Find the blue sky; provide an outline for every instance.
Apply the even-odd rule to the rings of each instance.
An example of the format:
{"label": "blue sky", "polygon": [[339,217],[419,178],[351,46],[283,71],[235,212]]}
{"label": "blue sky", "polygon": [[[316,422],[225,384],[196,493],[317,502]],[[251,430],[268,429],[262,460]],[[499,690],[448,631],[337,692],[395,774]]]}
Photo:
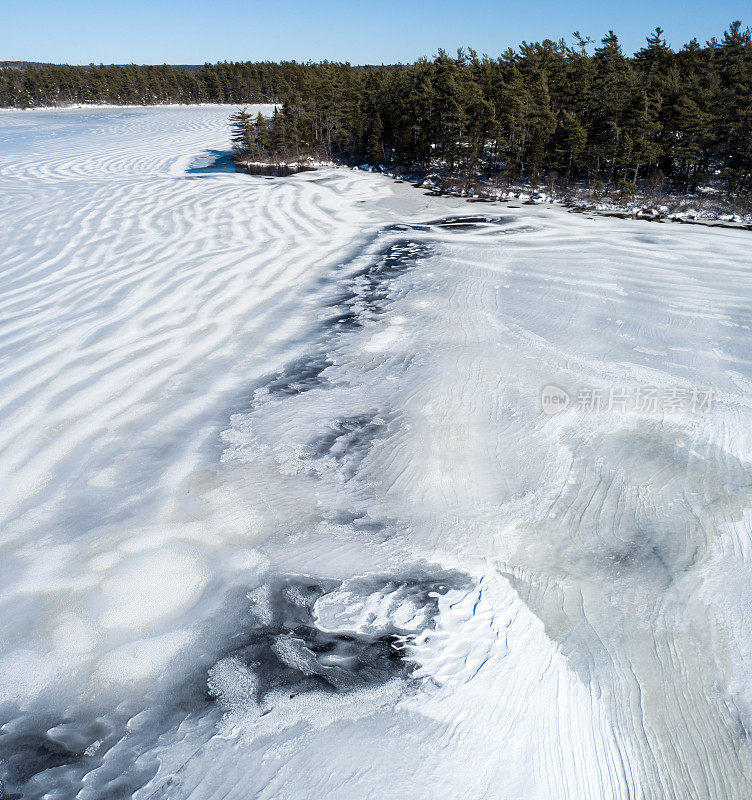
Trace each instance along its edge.
{"label": "blue sky", "polygon": [[451,51],[464,44],[494,56],[524,40],[569,38],[574,29],[598,39],[611,27],[620,35],[626,51],[635,51],[657,24],[665,29],[668,41],[677,48],[694,36],[702,42],[714,35],[720,36],[731,20],[740,19],[745,26],[752,23],[751,1],[721,0],[710,3],[697,0],[624,0],[620,2],[589,0],[517,0],[476,0],[458,1],[382,0],[378,2],[346,2],[342,0],[215,0],[209,4],[189,0],[135,0],[117,3],[101,0],[1,0],[2,22],[0,29],[0,60],[27,60],[76,63],[198,63],[221,60],[344,60],[354,63],[393,63],[433,55],[440,46]]}

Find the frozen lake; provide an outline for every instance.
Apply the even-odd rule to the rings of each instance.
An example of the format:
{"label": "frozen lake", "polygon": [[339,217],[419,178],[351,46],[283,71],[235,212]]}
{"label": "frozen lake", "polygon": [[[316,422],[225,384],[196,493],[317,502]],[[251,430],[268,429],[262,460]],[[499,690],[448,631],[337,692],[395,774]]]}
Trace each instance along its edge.
{"label": "frozen lake", "polygon": [[0,113],[0,798],[175,800],[749,800],[752,779],[752,235],[742,231],[577,216],[558,208],[432,198],[381,176],[332,168],[279,179],[200,169],[228,149],[227,106]]}

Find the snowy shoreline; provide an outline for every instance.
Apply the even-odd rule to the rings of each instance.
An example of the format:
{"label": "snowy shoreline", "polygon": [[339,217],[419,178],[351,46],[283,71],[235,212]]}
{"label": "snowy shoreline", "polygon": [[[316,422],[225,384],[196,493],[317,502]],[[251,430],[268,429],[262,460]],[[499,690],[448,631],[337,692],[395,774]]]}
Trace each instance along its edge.
{"label": "snowy shoreline", "polygon": [[[675,194],[645,198],[639,194],[632,199],[593,199],[589,188],[577,187],[550,192],[533,189],[529,186],[517,184],[503,190],[484,186],[479,182],[480,188],[459,189],[448,179],[444,181],[430,175],[422,177],[401,173],[381,166],[377,171],[400,182],[408,182],[432,195],[462,198],[470,202],[494,204],[498,203],[521,202],[529,205],[554,204],[565,208],[574,213],[585,213],[624,219],[639,219],[654,222],[673,222],[752,230],[752,212],[741,213],[735,210],[736,203],[700,194]],[[369,164],[353,168],[368,171],[375,171]]]}
{"label": "snowy shoreline", "polygon": [[[432,178],[430,174],[421,177],[401,173],[388,167],[380,167],[377,171],[397,180],[409,182],[418,188],[434,191],[438,194],[463,198],[471,202],[501,203],[518,201],[533,204],[548,202],[562,206],[575,213],[584,213],[627,219],[643,219],[656,222],[678,222],[684,224],[752,230],[752,212],[738,212],[735,203],[700,194],[686,194],[658,195],[642,199],[639,194],[634,200],[592,199],[590,190],[574,186],[551,194],[544,190],[536,190],[524,185],[514,185],[504,191],[483,186],[479,191],[458,189],[450,178],[444,181]],[[152,104],[74,104],[54,106],[38,106],[29,108],[1,107],[0,112],[61,112],[77,110],[100,110],[172,108],[179,109],[202,108],[218,108],[237,109],[239,104],[197,103],[156,103]],[[376,169],[368,165],[356,167],[339,163],[308,159],[304,168],[343,167],[370,171]],[[253,106],[270,114],[276,106],[272,103]],[[248,162],[253,166],[260,166],[262,162]],[[270,167],[280,166],[275,164],[266,164]]]}
{"label": "snowy shoreline", "polygon": [[367,164],[356,166],[338,162],[309,158],[296,162],[283,162],[278,163],[241,159],[235,161],[239,170],[252,175],[278,174],[279,170],[289,169],[288,176],[305,170],[327,168],[349,169],[381,174],[399,183],[408,183],[417,189],[425,190],[429,196],[459,198],[468,202],[494,205],[518,202],[528,205],[552,204],[564,208],[573,213],[662,223],[666,222],[734,229],[752,230],[752,214],[733,211],[734,203],[706,195],[690,194],[675,194],[641,199],[640,194],[631,200],[593,199],[588,189],[580,187],[549,193],[518,184],[501,191],[485,187],[478,190],[456,188],[449,180],[443,181],[427,176],[420,177],[384,166],[374,167]]}

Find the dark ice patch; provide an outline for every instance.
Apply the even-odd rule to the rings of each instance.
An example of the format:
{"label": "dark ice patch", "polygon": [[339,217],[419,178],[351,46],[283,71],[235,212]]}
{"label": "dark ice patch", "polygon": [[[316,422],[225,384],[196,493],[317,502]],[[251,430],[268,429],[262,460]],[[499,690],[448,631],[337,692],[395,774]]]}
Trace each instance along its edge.
{"label": "dark ice patch", "polygon": [[[2,710],[3,723],[0,729],[0,800],[15,798],[41,798],[54,787],[59,792],[55,796],[75,796],[80,786],[74,788],[84,773],[97,765],[113,740],[113,727],[95,718],[84,718],[56,721],[43,714],[21,714],[18,710],[6,705]],[[70,795],[64,794],[64,787],[69,787]]]}
{"label": "dark ice patch", "polygon": [[376,410],[370,413],[355,415],[330,422],[330,429],[312,438],[307,447],[307,454],[311,459],[331,458],[339,465],[346,480],[352,478],[375,441],[387,436],[388,420]]}
{"label": "dark ice patch", "polygon": [[387,246],[365,267],[353,273],[343,283],[343,290],[331,300],[327,307],[332,310],[324,317],[324,327],[327,331],[339,333],[360,328],[368,321],[375,319],[382,315],[394,299],[394,282],[397,277],[414,268],[431,254],[431,248],[427,243],[410,240],[399,240]]}
{"label": "dark ice patch", "polygon": [[[281,691],[294,695],[310,691],[347,692],[370,685],[382,684],[395,677],[408,679],[413,667],[404,655],[405,637],[401,635],[397,624],[382,635],[375,635],[321,630],[316,624],[313,607],[318,599],[340,587],[343,583],[296,576],[285,576],[250,594],[251,610],[248,629],[243,645],[226,653],[248,667],[253,675],[259,703],[272,691]],[[414,574],[398,576],[382,575],[348,580],[348,591],[362,581],[364,593],[386,592],[406,587],[421,603],[429,605],[431,621],[438,611],[438,598],[452,588],[470,585],[466,575],[438,570],[434,577],[416,569]],[[220,700],[219,693],[210,681],[209,695]]]}
{"label": "dark ice patch", "polygon": [[508,224],[514,220],[510,217],[483,215],[476,215],[472,216],[457,216],[444,218],[427,223],[436,227],[457,231],[470,230],[479,226],[492,225],[503,225]]}
{"label": "dark ice patch", "polygon": [[[42,733],[22,733],[17,735],[5,735],[0,736],[0,786],[13,787],[20,787],[36,774],[52,768],[76,762],[84,753],[70,750],[63,745],[50,739]],[[0,797],[6,797],[4,793],[0,792]]]}
{"label": "dark ice patch", "polygon": [[297,395],[315,388],[326,385],[327,381],[322,375],[326,369],[332,365],[331,361],[324,353],[315,352],[289,363],[272,378],[261,385],[269,394],[277,396],[288,396]]}

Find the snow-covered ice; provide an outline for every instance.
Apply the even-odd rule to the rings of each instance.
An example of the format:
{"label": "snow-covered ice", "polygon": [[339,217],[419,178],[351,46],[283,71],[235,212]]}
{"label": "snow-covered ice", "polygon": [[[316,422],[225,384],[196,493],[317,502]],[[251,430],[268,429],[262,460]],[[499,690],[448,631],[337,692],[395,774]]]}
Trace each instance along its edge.
{"label": "snow-covered ice", "polygon": [[[255,177],[207,167],[226,151],[228,106],[3,113],[0,129],[0,798],[230,800],[450,800],[747,800],[752,784],[752,268],[749,232],[577,216],[542,205],[468,205],[366,172],[327,168],[286,178]],[[570,401],[554,414],[541,410],[543,390]]]}

